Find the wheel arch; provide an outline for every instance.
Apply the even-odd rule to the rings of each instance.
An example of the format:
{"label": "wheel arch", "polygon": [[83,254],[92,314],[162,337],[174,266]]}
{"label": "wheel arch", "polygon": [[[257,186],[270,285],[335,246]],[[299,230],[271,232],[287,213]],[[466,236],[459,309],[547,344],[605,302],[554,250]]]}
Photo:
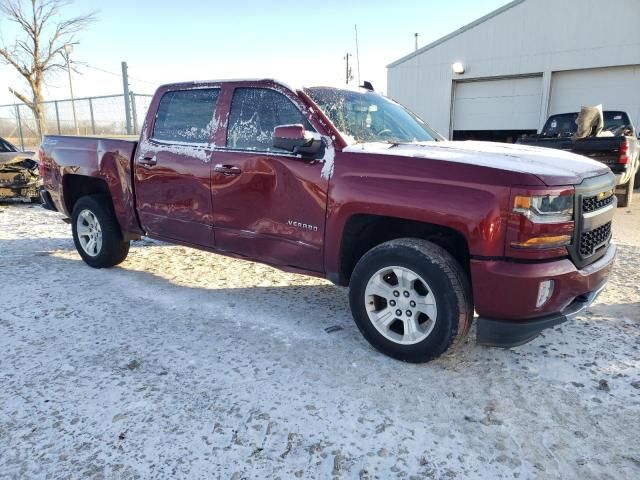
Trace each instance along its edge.
{"label": "wheel arch", "polygon": [[341,240],[339,264],[340,269],[336,283],[347,286],[357,263],[364,254],[376,246],[385,242],[400,238],[418,238],[430,241],[443,248],[455,258],[461,266],[470,280],[470,252],[468,243],[464,235],[459,231],[447,226],[431,223],[401,218],[372,214],[354,214],[346,221]]}
{"label": "wheel arch", "polygon": [[142,232],[137,225],[137,217],[135,217],[134,207],[133,203],[134,197],[124,197],[117,191],[114,193],[112,186],[102,177],[79,174],[65,173],[62,178],[62,199],[67,216],[71,216],[74,207],[78,200],[84,196],[98,194],[103,195],[107,198],[119,224],[125,239],[130,240],[139,239]]}
{"label": "wheel arch", "polygon": [[74,206],[81,197],[96,194],[103,194],[107,196],[113,207],[110,191],[107,182],[100,178],[74,174],[65,174],[62,179],[64,205],[66,212],[70,215],[73,211]]}

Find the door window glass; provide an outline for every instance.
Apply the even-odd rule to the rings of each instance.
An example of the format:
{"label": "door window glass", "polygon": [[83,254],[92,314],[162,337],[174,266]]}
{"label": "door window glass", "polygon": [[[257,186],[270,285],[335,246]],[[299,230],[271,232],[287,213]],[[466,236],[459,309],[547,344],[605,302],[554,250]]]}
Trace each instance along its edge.
{"label": "door window glass", "polygon": [[4,141],[1,138],[0,141],[0,152],[10,152],[14,151],[13,147],[12,149],[9,143]]}
{"label": "door window glass", "polygon": [[194,90],[171,91],[164,94],[158,108],[153,134],[153,139],[172,143],[194,143],[199,144],[208,143],[213,125],[214,112],[220,89],[192,89]]}
{"label": "door window glass", "polygon": [[227,147],[234,149],[264,151],[277,151],[284,152],[285,150],[273,147],[273,134],[275,126],[293,124],[302,124],[308,131],[313,129],[302,113],[291,100],[284,95],[274,90],[262,88],[237,88],[234,92],[229,119],[229,124],[227,138]]}

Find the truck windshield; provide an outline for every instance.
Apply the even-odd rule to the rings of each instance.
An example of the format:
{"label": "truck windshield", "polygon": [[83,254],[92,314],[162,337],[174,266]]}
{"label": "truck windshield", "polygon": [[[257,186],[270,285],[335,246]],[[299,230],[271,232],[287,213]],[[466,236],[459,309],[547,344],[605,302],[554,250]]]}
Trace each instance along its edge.
{"label": "truck windshield", "polygon": [[304,90],[328,117],[349,143],[383,142],[388,143],[406,143],[428,141],[440,141],[445,139],[419,118],[397,103],[375,92],[361,92],[331,88],[319,87],[313,87]]}
{"label": "truck windshield", "polygon": [[[554,137],[568,137],[573,135],[577,129],[576,120],[578,116],[577,112],[574,113],[560,114],[550,116],[547,121],[542,131],[542,135]],[[603,131],[608,131],[616,135],[622,135],[628,129],[632,129],[629,117],[625,112],[619,111],[603,111],[604,124]]]}

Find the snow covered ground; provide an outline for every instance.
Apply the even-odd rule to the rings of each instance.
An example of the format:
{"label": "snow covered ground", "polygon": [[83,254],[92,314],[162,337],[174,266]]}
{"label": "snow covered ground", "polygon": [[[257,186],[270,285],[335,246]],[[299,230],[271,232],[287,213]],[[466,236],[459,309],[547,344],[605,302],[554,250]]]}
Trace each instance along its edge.
{"label": "snow covered ground", "polygon": [[98,271],[85,266],[74,250],[69,228],[57,214],[24,204],[0,204],[0,478],[334,478],[439,478],[640,479],[640,197],[631,210],[618,210],[615,226],[620,258],[610,285],[590,311],[576,321],[559,326],[525,346],[507,350],[477,347],[472,335],[460,349],[430,364],[412,365],[395,361],[372,350],[360,335],[349,314],[346,291],[321,280],[283,273],[268,267],[146,240],[136,243],[122,267]]}

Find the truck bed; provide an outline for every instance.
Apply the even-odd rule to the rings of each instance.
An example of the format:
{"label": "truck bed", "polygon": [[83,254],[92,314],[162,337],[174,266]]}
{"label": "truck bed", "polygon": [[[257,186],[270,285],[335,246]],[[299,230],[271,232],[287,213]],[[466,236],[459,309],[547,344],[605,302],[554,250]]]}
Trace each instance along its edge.
{"label": "truck bed", "polygon": [[[74,184],[74,178],[85,179],[91,177],[102,183],[105,193],[110,193],[113,203],[115,214],[126,237],[135,237],[142,233],[135,211],[135,195],[132,174],[132,162],[137,146],[137,141],[114,138],[47,135],[43,138],[41,158],[47,159],[44,168],[48,171],[44,178],[44,186],[51,196],[51,200],[57,210],[71,216],[64,199],[64,193],[67,189],[71,192],[75,189],[83,187]],[[66,180],[61,182],[62,177]]]}
{"label": "truck bed", "polygon": [[568,151],[585,156],[609,166],[614,173],[621,173],[628,167],[624,164],[620,164],[619,161],[621,147],[625,141],[631,145],[635,145],[635,139],[632,137],[617,136],[613,137],[591,137],[582,139],[574,140],[570,137],[549,137],[542,135],[532,135],[522,138],[517,142],[524,145],[557,149]]}

